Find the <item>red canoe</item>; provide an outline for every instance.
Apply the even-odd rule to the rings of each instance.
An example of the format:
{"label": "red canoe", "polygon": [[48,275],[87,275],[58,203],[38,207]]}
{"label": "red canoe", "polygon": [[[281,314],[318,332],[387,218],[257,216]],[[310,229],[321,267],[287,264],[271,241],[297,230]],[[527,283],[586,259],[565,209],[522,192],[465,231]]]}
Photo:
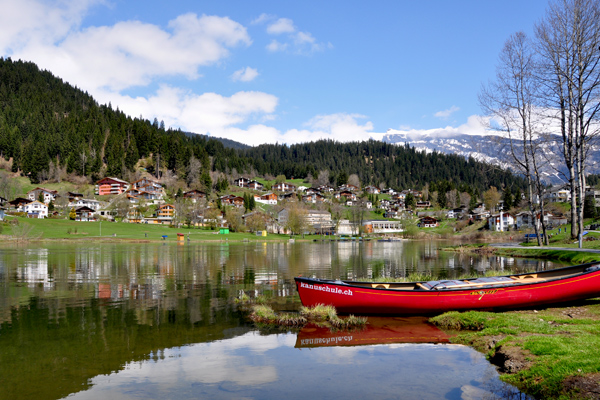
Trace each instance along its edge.
{"label": "red canoe", "polygon": [[381,283],[327,280],[299,277],[294,278],[303,306],[314,306],[318,304],[332,305],[341,313],[364,314],[411,315],[422,315],[439,313],[454,310],[501,310],[531,307],[585,299],[600,296],[600,263],[590,263],[581,265],[534,273],[461,280],[397,283]]}

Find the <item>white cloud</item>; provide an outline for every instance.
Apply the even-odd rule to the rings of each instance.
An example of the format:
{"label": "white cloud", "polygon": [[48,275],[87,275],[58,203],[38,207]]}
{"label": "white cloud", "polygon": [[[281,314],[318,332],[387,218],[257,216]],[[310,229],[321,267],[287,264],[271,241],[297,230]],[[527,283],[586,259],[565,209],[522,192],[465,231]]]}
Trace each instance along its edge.
{"label": "white cloud", "polygon": [[276,16],[270,14],[262,13],[261,15],[252,21],[251,22],[252,25],[257,25],[262,24],[268,21],[272,20],[276,18]]}
{"label": "white cloud", "polygon": [[89,8],[97,4],[103,3],[103,0],[86,0],[67,2],[63,1],[45,2],[34,0],[0,0],[0,27],[0,54],[11,53],[31,43],[39,45],[49,45],[63,38],[74,28],[80,25]]}
{"label": "white cloud", "polygon": [[353,114],[338,113],[338,114],[316,116],[305,124],[306,129],[293,129],[282,132],[272,127],[258,124],[250,126],[245,129],[232,127],[213,132],[213,136],[222,137],[234,140],[251,145],[257,145],[265,143],[281,143],[292,144],[301,143],[326,139],[342,142],[355,141],[364,141],[376,136],[382,136],[382,134],[372,133],[373,127],[372,122],[368,121],[362,125],[356,120],[365,118],[364,116]]}
{"label": "white cloud", "polygon": [[233,81],[237,81],[248,82],[254,80],[259,74],[257,70],[255,69],[250,67],[246,67],[236,71],[233,73],[232,78]]}
{"label": "white cloud", "polygon": [[267,28],[267,33],[274,35],[277,35],[285,33],[292,33],[296,31],[295,27],[292,20],[287,18],[279,18],[278,20],[271,24]]}
{"label": "white cloud", "polygon": [[9,41],[19,48],[13,52],[13,57],[31,60],[71,83],[93,93],[100,88],[106,88],[112,91],[118,91],[135,86],[143,86],[149,84],[155,77],[183,75],[190,79],[199,78],[198,68],[216,63],[229,55],[229,48],[239,45],[249,45],[251,41],[244,27],[228,18],[212,16],[199,16],[190,13],[179,16],[168,23],[168,31],[155,25],[134,21],[120,22],[112,26],[91,27],[77,32],[69,33],[62,42],[54,44],[33,39],[23,44],[15,38]]}
{"label": "white cloud", "polygon": [[444,119],[449,117],[454,113],[460,110],[460,108],[456,106],[453,105],[453,106],[446,110],[436,112],[434,115],[435,117]]}
{"label": "white cloud", "polygon": [[268,51],[273,52],[285,51],[288,47],[288,43],[281,43],[276,40],[272,40],[266,47]]}
{"label": "white cloud", "polygon": [[[333,48],[332,43],[319,43],[313,35],[309,32],[299,31],[292,20],[288,18],[278,18],[277,20],[269,24],[266,30],[268,34],[280,36],[279,40],[272,40],[265,48],[270,52],[280,52],[289,51],[294,54],[303,55],[307,55]],[[252,23],[263,23],[277,18],[271,15],[263,14]]]}
{"label": "white cloud", "polygon": [[312,44],[316,42],[316,40],[310,33],[304,32],[298,32],[295,36],[295,42],[301,45],[307,43],[308,43]]}
{"label": "white cloud", "polygon": [[[440,128],[426,129],[401,129],[397,130],[393,129],[388,129],[387,134],[397,134],[404,135],[412,139],[416,139],[424,137],[446,137],[459,134],[476,135],[487,135],[492,133],[488,131],[488,119],[477,115],[471,115],[468,119],[466,123],[456,127],[448,126]],[[492,132],[495,134],[498,132]]]}

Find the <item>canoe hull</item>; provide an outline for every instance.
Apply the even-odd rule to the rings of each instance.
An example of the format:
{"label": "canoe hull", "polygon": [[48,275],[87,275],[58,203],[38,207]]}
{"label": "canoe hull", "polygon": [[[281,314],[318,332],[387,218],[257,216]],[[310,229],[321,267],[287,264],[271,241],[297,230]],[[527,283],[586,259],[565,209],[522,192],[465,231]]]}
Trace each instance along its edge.
{"label": "canoe hull", "polygon": [[600,270],[565,278],[528,284],[503,285],[499,287],[471,288],[447,290],[399,290],[364,287],[347,283],[298,277],[295,281],[303,306],[313,306],[319,304],[332,305],[341,313],[347,313],[367,315],[379,314],[394,315],[423,315],[440,313],[453,310],[461,311],[468,310],[500,310],[524,308],[580,300],[600,296]]}

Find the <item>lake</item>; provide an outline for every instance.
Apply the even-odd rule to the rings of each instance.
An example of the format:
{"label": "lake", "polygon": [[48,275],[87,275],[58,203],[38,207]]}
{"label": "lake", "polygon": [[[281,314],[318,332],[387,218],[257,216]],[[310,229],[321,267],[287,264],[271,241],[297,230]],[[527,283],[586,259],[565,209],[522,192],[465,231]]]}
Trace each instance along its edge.
{"label": "lake", "polygon": [[370,318],[367,330],[356,332],[331,332],[312,325],[295,334],[258,332],[233,300],[242,293],[267,296],[277,310],[297,310],[300,304],[292,278],[297,275],[349,279],[408,276],[417,273],[447,278],[493,269],[515,272],[556,268],[562,265],[545,261],[464,255],[439,251],[440,242],[403,241],[399,242],[278,243],[152,244],[99,244],[95,243],[7,245],[0,247],[0,399],[94,399],[98,398],[135,399],[236,398],[240,399],[321,398],[415,398],[426,399],[527,398],[515,389],[501,382],[494,367],[479,353],[467,347],[449,344],[447,335],[427,323],[425,318]]}

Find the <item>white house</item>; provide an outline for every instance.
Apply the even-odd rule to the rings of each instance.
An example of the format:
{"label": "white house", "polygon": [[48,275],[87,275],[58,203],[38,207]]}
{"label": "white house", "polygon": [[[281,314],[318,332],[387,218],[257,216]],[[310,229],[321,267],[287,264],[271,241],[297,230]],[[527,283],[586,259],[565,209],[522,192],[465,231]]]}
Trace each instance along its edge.
{"label": "white house", "polygon": [[278,201],[278,196],[272,193],[266,193],[268,194],[260,195],[254,195],[255,202],[264,203],[262,204],[276,205]]}
{"label": "white house", "polygon": [[492,214],[488,219],[488,225],[490,230],[497,231],[506,231],[510,228],[515,227],[515,217],[507,212],[502,212],[497,214]]}
{"label": "white house", "polygon": [[38,187],[36,188],[31,190],[27,193],[28,199],[33,200],[38,200],[39,198],[40,193],[42,193],[44,203],[49,205],[50,201],[55,201],[57,196],[58,196],[58,192],[53,190]]}
{"label": "white house", "polygon": [[77,200],[70,202],[68,205],[69,208],[76,208],[87,207],[97,212],[100,208],[100,203],[98,200],[90,199],[77,199]]}
{"label": "white house", "polygon": [[571,199],[571,193],[567,186],[560,186],[562,187],[553,188],[544,194],[544,198],[550,202],[569,202]]}
{"label": "white house", "polygon": [[48,207],[47,205],[36,200],[32,202],[27,204],[23,207],[23,211],[27,214],[29,218],[44,218],[48,216]]}

